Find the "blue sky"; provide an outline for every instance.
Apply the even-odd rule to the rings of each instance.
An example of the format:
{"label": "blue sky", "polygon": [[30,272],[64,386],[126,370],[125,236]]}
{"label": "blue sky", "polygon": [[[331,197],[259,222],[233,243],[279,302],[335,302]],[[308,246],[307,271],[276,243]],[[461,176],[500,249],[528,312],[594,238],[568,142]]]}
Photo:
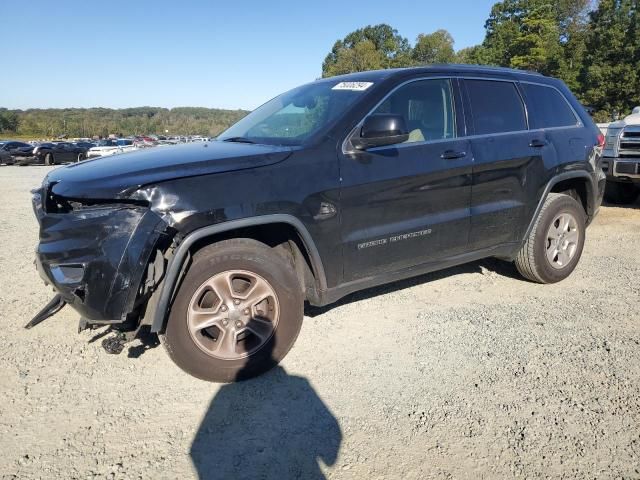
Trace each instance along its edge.
{"label": "blue sky", "polygon": [[351,31],[369,24],[388,23],[413,43],[418,34],[445,28],[451,32],[459,49],[481,42],[484,36],[484,23],[495,0],[453,0],[446,2],[404,0],[248,1],[192,1],[0,0],[0,17],[2,21],[0,106],[9,108],[84,107],[100,106],[118,108],[147,105],[164,107],[191,106],[252,109],[281,92],[319,77],[323,60],[335,41]]}

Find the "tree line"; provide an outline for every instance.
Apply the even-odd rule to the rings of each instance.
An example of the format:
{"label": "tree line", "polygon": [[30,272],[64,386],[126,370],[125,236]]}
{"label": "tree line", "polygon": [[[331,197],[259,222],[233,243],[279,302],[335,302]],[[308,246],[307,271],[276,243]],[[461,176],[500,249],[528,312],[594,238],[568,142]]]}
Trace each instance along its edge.
{"label": "tree line", "polygon": [[[503,0],[494,5],[485,24],[485,38],[481,44],[455,51],[453,37],[445,29],[418,35],[413,45],[395,29],[385,24],[364,27],[348,34],[344,39],[336,41],[322,64],[322,76],[327,77],[360,71],[441,63],[483,64],[533,70],[563,79],[583,103],[594,108],[596,121],[607,121],[617,114],[625,114],[640,103],[640,0]],[[75,137],[105,136],[112,133],[123,134],[216,135],[248,113],[242,110],[228,110],[191,107],[175,108],[140,107],[123,109],[88,108],[10,110],[0,108],[0,132],[40,138],[64,135]]]}
{"label": "tree line", "polygon": [[413,45],[390,26],[385,24],[364,27],[348,34],[343,40],[337,40],[321,66],[323,77],[368,70],[442,63],[482,64],[532,70],[562,79],[584,104],[595,108],[594,118],[598,121],[608,121],[614,115],[627,113],[635,106],[640,105],[640,0],[506,0],[495,3],[485,24],[485,38],[481,44],[455,51],[453,37],[445,30],[419,35]]}
{"label": "tree line", "polygon": [[170,109],[154,107],[138,107],[123,109],[93,108],[37,109],[19,110],[0,109],[0,132],[13,133],[24,137],[43,138],[53,138],[65,135],[71,138],[89,138],[95,136],[106,136],[110,134],[129,135],[149,134],[170,135],[198,135],[215,136],[249,113],[243,110],[230,110],[193,107],[183,107]]}

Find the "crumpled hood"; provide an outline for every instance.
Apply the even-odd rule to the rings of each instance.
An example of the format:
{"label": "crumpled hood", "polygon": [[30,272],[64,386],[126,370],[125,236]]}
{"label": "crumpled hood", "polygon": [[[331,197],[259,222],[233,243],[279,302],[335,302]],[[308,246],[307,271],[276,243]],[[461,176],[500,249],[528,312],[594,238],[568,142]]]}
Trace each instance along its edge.
{"label": "crumpled hood", "polygon": [[247,144],[214,141],[167,147],[158,147],[93,159],[56,169],[49,173],[45,181],[54,184],[53,193],[70,198],[85,199],[113,199],[142,186],[168,180],[258,167],[277,163],[287,158],[293,152],[293,147]]}

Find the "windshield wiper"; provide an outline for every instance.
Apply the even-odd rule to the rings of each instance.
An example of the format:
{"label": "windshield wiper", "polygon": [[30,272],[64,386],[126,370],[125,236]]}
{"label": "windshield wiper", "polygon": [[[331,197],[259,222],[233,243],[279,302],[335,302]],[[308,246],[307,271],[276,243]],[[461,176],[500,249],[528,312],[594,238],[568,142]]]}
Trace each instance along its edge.
{"label": "windshield wiper", "polygon": [[223,140],[221,141],[227,142],[246,143],[250,144],[254,144],[255,142],[245,137],[237,136],[235,137],[230,137]]}

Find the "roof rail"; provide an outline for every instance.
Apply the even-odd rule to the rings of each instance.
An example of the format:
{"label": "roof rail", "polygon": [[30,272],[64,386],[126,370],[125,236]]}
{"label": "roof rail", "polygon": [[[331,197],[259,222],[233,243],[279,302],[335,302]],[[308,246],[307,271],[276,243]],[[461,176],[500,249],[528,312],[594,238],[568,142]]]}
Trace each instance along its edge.
{"label": "roof rail", "polygon": [[472,69],[481,69],[489,71],[501,72],[510,73],[529,74],[539,76],[545,76],[537,71],[529,70],[517,69],[506,67],[495,66],[475,64],[461,64],[451,63],[449,64],[440,64],[424,65],[430,67],[447,67],[451,68]]}

